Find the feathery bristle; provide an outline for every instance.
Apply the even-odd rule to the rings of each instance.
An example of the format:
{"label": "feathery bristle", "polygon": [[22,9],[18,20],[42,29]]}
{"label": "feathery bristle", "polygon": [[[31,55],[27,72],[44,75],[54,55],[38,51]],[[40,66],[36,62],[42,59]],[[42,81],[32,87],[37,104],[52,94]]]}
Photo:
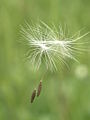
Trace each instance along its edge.
{"label": "feathery bristle", "polygon": [[[76,34],[72,36],[71,37],[66,35],[66,30],[63,30],[61,26],[59,26],[59,31],[54,25],[54,28],[49,27],[48,25],[43,22],[41,22],[41,24],[30,26],[27,22],[27,28],[22,27],[21,29],[22,35],[27,41],[28,42],[27,44],[29,47],[29,49],[27,53],[26,54],[26,59],[29,60],[35,69],[38,70],[43,62],[44,62],[45,65],[47,69],[48,69],[52,70],[50,71],[57,70],[58,65],[61,61],[61,65],[64,64],[67,66],[69,65],[66,63],[66,59],[68,58],[72,59],[76,61],[78,61],[76,57],[74,56],[78,53],[80,53],[86,50],[86,49],[82,48],[85,46],[85,42],[80,42],[79,40],[86,36],[89,33],[83,34],[85,35],[80,35],[80,31]],[[84,46],[81,45],[84,44]]]}

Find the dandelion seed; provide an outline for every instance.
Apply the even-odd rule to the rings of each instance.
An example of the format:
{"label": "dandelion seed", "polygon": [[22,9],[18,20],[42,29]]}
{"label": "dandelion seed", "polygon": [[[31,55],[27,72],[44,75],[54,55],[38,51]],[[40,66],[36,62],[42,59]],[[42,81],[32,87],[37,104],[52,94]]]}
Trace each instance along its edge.
{"label": "dandelion seed", "polygon": [[40,81],[37,92],[37,98],[40,94],[42,89],[42,81]]}
{"label": "dandelion seed", "polygon": [[[66,61],[67,58],[74,59],[72,60],[78,61],[76,57],[75,58],[75,54],[80,53],[81,53],[87,49],[82,48],[81,44],[82,45],[86,43],[82,42],[79,42],[80,38],[81,39],[89,33],[83,34],[85,35],[80,36],[80,31],[76,34],[70,37],[66,37],[66,30],[63,31],[62,27],[59,26],[59,30],[56,29],[54,25],[54,29],[50,27],[46,24],[42,22],[41,23],[41,24],[30,26],[27,22],[27,26],[26,30],[23,26],[21,29],[22,35],[28,43],[26,44],[29,46],[29,50],[26,55],[26,59],[30,61],[36,70],[38,70],[43,62],[46,67],[46,68],[52,70],[50,71],[57,70],[58,64],[59,63],[64,63],[67,67],[68,65]],[[60,62],[57,63],[57,61],[58,61]]]}
{"label": "dandelion seed", "polygon": [[36,89],[34,89],[32,93],[31,99],[31,103],[33,103],[34,100],[36,95]]}

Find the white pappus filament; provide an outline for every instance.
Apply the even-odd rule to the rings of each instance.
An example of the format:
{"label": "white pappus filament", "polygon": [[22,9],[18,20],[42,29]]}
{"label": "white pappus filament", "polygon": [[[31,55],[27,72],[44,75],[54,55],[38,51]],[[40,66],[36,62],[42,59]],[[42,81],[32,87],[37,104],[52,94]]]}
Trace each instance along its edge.
{"label": "white pappus filament", "polygon": [[86,43],[78,41],[89,33],[85,33],[84,35],[80,36],[80,31],[78,32],[74,35],[70,37],[69,37],[66,35],[67,33],[65,28],[63,31],[62,27],[59,26],[59,30],[57,30],[55,26],[52,28],[48,26],[48,25],[43,22],[40,22],[40,24],[31,26],[27,23],[26,24],[26,29],[25,27],[21,27],[21,32],[23,37],[27,42],[28,47],[29,45],[29,49],[26,54],[26,58],[33,64],[34,68],[39,69],[42,63],[43,64],[47,67],[45,68],[52,70],[50,71],[57,70],[58,63],[63,63],[68,66],[66,60],[68,58],[70,58],[76,61],[77,61],[75,54],[83,52],[86,49],[82,48],[83,43],[84,44]]}

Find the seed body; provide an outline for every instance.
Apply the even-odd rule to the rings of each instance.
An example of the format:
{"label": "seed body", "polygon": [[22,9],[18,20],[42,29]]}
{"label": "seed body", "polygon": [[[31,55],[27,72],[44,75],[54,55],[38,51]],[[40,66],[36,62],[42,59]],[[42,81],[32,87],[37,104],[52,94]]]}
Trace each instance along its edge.
{"label": "seed body", "polygon": [[40,94],[42,89],[42,82],[41,80],[38,86],[37,94],[37,98]]}
{"label": "seed body", "polygon": [[36,95],[36,89],[34,89],[32,93],[31,99],[31,103],[33,103],[34,100]]}

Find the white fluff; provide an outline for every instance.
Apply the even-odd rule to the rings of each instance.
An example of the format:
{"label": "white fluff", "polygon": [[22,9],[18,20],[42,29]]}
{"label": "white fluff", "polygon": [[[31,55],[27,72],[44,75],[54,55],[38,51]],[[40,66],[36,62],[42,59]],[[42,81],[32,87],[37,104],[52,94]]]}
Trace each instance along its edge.
{"label": "white fluff", "polygon": [[27,58],[33,65],[36,69],[40,69],[39,68],[43,60],[47,68],[48,69],[53,70],[57,70],[57,60],[62,63],[66,64],[68,66],[65,59],[68,58],[70,58],[76,61],[78,61],[77,60],[74,55],[75,54],[79,53],[85,49],[80,48],[82,47],[80,46],[85,43],[78,42],[79,40],[88,34],[89,33],[83,34],[85,35],[80,36],[80,31],[75,34],[75,35],[68,38],[66,35],[65,30],[61,29],[63,28],[59,26],[59,30],[56,29],[54,25],[54,29],[50,28],[48,25],[43,22],[39,23],[41,24],[30,26],[27,22],[27,28],[22,27],[21,29],[23,37],[28,41],[28,46],[29,44],[30,49],[27,53]]}

